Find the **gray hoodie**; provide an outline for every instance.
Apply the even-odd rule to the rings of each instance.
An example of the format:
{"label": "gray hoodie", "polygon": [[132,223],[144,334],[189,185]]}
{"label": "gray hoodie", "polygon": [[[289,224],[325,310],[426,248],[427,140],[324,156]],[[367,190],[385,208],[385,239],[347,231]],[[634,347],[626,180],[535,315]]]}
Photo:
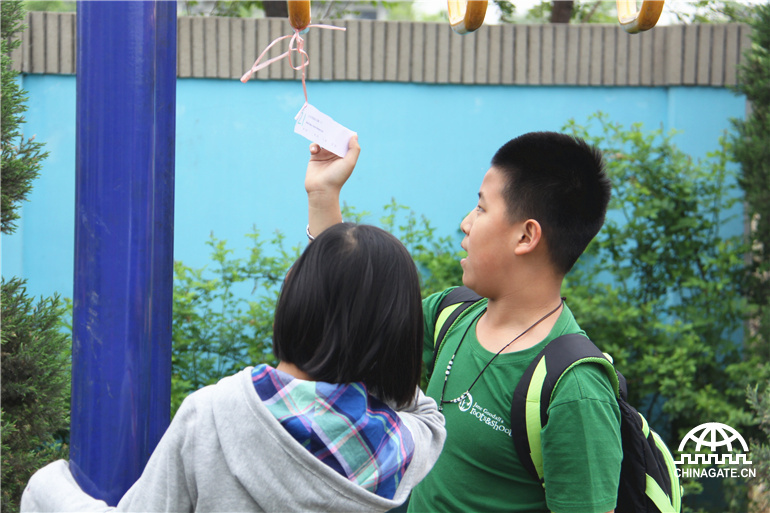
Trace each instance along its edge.
{"label": "gray hoodie", "polygon": [[72,512],[129,511],[134,512],[177,511],[191,512],[300,511],[386,511],[404,502],[413,488],[429,471],[439,456],[445,437],[443,416],[437,411],[435,402],[419,391],[412,405],[396,412],[411,432],[415,445],[414,455],[392,500],[385,499],[353,483],[319,460],[292,437],[262,403],[251,382],[251,367],[235,375],[223,379],[218,384],[203,388],[186,398],[151,457],[142,475],[114,509],[82,492],[70,472],[67,462],[60,460],[41,469],[33,475],[22,497],[21,511]]}

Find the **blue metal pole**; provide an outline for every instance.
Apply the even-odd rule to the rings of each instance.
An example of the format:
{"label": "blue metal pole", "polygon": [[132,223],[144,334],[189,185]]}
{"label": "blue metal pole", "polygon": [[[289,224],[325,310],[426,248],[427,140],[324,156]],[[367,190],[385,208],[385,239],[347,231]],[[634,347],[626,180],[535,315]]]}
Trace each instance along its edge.
{"label": "blue metal pole", "polygon": [[77,113],[76,204],[73,327],[72,412],[70,443],[70,467],[78,483],[88,493],[114,506],[140,474],[169,423],[171,356],[171,321],[173,266],[173,217],[176,75],[176,1],[102,1],[82,0],[77,3]]}

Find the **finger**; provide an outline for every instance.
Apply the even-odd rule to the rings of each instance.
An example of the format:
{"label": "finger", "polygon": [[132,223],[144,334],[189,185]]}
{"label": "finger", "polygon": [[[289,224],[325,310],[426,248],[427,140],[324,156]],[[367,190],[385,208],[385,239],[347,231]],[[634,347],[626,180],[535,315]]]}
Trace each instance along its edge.
{"label": "finger", "polygon": [[317,148],[315,152],[311,149],[311,153],[310,160],[320,162],[339,159],[337,155],[330,151],[316,144]]}
{"label": "finger", "polygon": [[313,143],[310,148],[311,155],[310,156],[310,161],[315,162],[323,162],[340,158],[328,150],[322,147],[316,143]]}
{"label": "finger", "polygon": [[348,151],[345,157],[345,160],[352,161],[353,164],[355,164],[360,154],[360,146],[358,143],[358,136],[357,134],[350,137]]}

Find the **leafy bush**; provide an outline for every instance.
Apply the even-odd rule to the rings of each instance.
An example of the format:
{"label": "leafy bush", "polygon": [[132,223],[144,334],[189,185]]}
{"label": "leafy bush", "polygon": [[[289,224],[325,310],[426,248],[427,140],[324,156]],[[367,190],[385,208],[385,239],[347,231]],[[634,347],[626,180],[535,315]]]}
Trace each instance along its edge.
{"label": "leafy bush", "polygon": [[757,513],[770,511],[770,381],[765,383],[764,391],[760,391],[758,386],[748,388],[747,399],[754,412],[756,421],[762,431],[760,436],[750,441],[750,458],[756,471],[756,478],[751,481],[752,487],[750,491],[752,498],[752,511]]}
{"label": "leafy bush", "polygon": [[755,338],[750,350],[766,360],[770,360],[770,139],[770,3],[756,5],[754,15],[748,20],[752,27],[752,44],[744,53],[745,58],[739,72],[739,83],[735,90],[745,95],[752,108],[746,120],[733,120],[735,131],[731,139],[733,157],[740,165],[739,183],[745,194],[747,215],[750,222],[751,260],[747,267],[748,277],[746,293],[753,307],[750,329]]}
{"label": "leafy bush", "polygon": [[[752,28],[752,44],[744,53],[744,61],[740,68],[737,92],[744,94],[752,108],[746,120],[734,120],[735,133],[732,138],[734,159],[741,164],[739,183],[745,194],[746,208],[750,224],[751,257],[747,269],[748,282],[745,293],[751,304],[751,317],[748,330],[751,336],[747,348],[759,361],[770,362],[770,186],[770,92],[770,3],[756,5],[753,14],[748,20]],[[757,469],[757,478],[752,484],[752,510],[757,511],[770,511],[770,450],[766,442],[752,446],[752,459]],[[749,400],[756,411],[766,441],[770,432],[770,390],[766,390],[762,397],[755,386],[749,394]]]}
{"label": "leafy bush", "polygon": [[[67,456],[61,441],[66,439],[69,425],[69,338],[60,332],[60,321],[64,307],[57,296],[40,300],[36,306],[26,294],[23,280],[2,280],[2,329],[0,336],[2,347],[2,407],[0,411],[2,436],[1,509],[8,512],[18,511],[21,494],[29,478],[36,469],[58,457]],[[18,73],[13,71],[10,53],[21,44],[18,34],[23,28],[24,10],[20,0],[4,0],[0,5],[3,20],[0,24],[0,61],[2,97],[0,122],[2,158],[0,165],[2,206],[1,226],[3,235],[15,232],[20,204],[27,196],[47,154],[42,151],[42,144],[24,136],[22,132],[27,96],[16,80]]]}
{"label": "leafy bush", "polygon": [[66,439],[69,426],[70,383],[69,378],[69,353],[65,350],[69,345],[69,337],[61,331],[60,320],[64,311],[63,303],[56,297],[40,299],[36,306],[26,294],[23,281],[15,278],[8,281],[2,280],[2,329],[0,336],[2,347],[2,411],[2,511],[18,511],[21,494],[28,480],[36,470],[54,459],[67,457]]}
{"label": "leafy bush", "polygon": [[299,247],[287,251],[284,247],[284,236],[278,233],[269,241],[273,255],[267,255],[264,249],[265,242],[259,238],[259,232],[255,230],[248,237],[252,243],[248,258],[234,258],[225,241],[216,239],[213,234],[207,243],[212,249],[213,268],[192,269],[181,262],[175,262],[172,332],[173,345],[172,362],[172,414],[177,410],[183,400],[189,393],[237,371],[247,365],[262,362],[275,364],[272,352],[273,313],[284,275],[299,255]]}
{"label": "leafy bush", "polygon": [[[565,292],[578,320],[601,348],[612,354],[618,367],[628,380],[631,404],[636,405],[672,447],[691,429],[705,422],[722,422],[747,435],[755,432],[751,416],[744,407],[746,386],[768,376],[766,363],[743,350],[742,331],[748,307],[742,292],[745,246],[741,236],[722,235],[726,217],[740,199],[727,159],[729,145],[723,137],[719,148],[696,161],[674,146],[673,135],[658,130],[645,132],[639,124],[626,129],[601,114],[592,117],[587,128],[571,122],[567,128],[603,150],[614,188],[607,223],[568,278]],[[687,482],[688,490],[698,492],[699,484]],[[593,135],[593,122],[598,124],[600,135]]]}
{"label": "leafy bush", "polygon": [[32,182],[38,175],[42,162],[48,154],[42,151],[43,144],[34,141],[34,137],[25,139],[21,129],[24,122],[23,114],[26,110],[27,95],[16,80],[18,73],[12,69],[11,52],[21,44],[18,35],[23,28],[22,22],[25,12],[21,0],[9,0],[1,2],[2,20],[0,27],[0,66],[2,74],[2,96],[0,126],[2,130],[2,233],[13,233],[15,229],[15,222],[19,217],[18,211],[21,201],[25,200],[32,188]]}

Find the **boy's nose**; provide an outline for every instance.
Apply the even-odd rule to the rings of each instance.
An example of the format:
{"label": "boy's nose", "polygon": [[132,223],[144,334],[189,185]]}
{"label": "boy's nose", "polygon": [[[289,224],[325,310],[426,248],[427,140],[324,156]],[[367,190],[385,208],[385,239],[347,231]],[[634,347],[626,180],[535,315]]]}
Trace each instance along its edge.
{"label": "boy's nose", "polygon": [[460,228],[461,226],[461,231],[466,235],[468,235],[472,224],[472,217],[474,213],[472,209],[466,216],[461,223]]}

